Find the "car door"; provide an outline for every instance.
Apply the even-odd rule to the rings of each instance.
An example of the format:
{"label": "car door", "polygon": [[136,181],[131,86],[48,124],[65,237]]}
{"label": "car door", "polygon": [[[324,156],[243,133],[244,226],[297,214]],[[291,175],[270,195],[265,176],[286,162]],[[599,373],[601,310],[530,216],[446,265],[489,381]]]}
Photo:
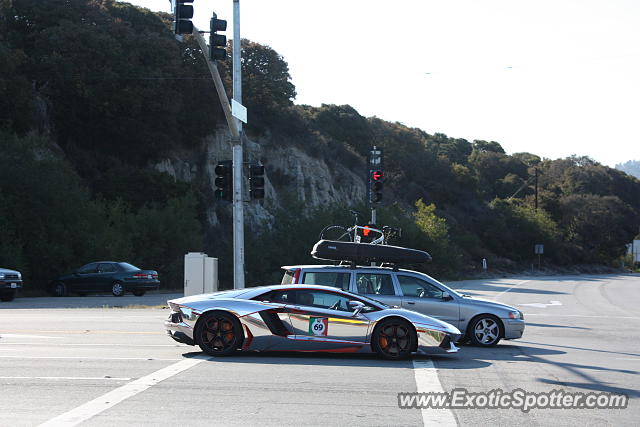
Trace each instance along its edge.
{"label": "car door", "polygon": [[363,313],[354,317],[353,312],[348,303],[352,298],[341,293],[302,287],[291,291],[292,303],[286,306],[293,331],[293,339],[303,341],[308,349],[335,349],[340,347],[366,344],[370,321]]}
{"label": "car door", "polygon": [[94,289],[95,277],[97,273],[97,269],[98,263],[90,263],[80,268],[73,273],[72,278],[68,280],[67,286],[69,291],[76,292],[80,292],[93,291]]}
{"label": "car door", "polygon": [[396,306],[400,307],[402,303],[402,297],[394,285],[391,273],[371,272],[365,271],[357,271],[355,280],[356,284],[356,292],[390,306]]}
{"label": "car door", "polygon": [[114,263],[100,263],[97,268],[97,271],[95,276],[94,283],[95,290],[101,292],[106,291],[110,291],[114,276],[117,271],[119,267]]}
{"label": "car door", "polygon": [[402,308],[412,310],[433,317],[451,324],[458,327],[460,322],[459,305],[456,299],[452,298],[443,298],[443,294],[444,290],[432,283],[412,275],[397,273],[396,278],[403,295],[402,298]]}

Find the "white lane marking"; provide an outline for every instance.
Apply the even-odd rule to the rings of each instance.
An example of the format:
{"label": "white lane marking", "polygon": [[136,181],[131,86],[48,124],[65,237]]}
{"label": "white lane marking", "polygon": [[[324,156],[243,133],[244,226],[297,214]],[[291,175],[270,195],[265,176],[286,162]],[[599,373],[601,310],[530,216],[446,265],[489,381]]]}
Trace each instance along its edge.
{"label": "white lane marking", "polygon": [[184,359],[167,367],[161,369],[115,389],[99,397],[69,411],[40,424],[40,427],[46,427],[75,426],[133,396],[144,391],[160,382],[184,371],[207,359],[205,358],[191,358],[189,359]]}
{"label": "white lane marking", "polygon": [[563,314],[557,314],[535,313],[524,313],[525,318],[528,316],[554,317],[574,317],[585,318],[608,319],[625,319],[640,320],[640,317],[622,316],[593,315],[585,315]]}
{"label": "white lane marking", "polygon": [[533,303],[517,304],[520,306],[526,306],[538,308],[546,308],[550,306],[560,306],[563,304],[559,301],[557,301],[553,300],[555,301],[550,301],[550,303],[549,304],[543,303]]}
{"label": "white lane marking", "polygon": [[492,298],[495,300],[499,299],[497,298],[508,292],[514,288],[523,284],[530,281],[531,280],[524,280],[517,283],[515,284],[509,288],[499,293]]}
{"label": "white lane marking", "polygon": [[8,334],[2,333],[1,335],[0,333],[0,338],[35,338],[56,339],[60,339],[64,337],[61,337],[43,336],[37,335],[17,334]]}
{"label": "white lane marking", "polygon": [[[424,393],[431,392],[444,393],[444,391],[438,377],[437,371],[433,362],[429,359],[412,359],[418,393]],[[438,425],[439,427],[444,426],[456,426],[458,425],[451,409],[442,409],[422,408],[421,413],[424,426]]]}
{"label": "white lane marking", "polygon": [[97,380],[120,381],[128,381],[133,378],[127,377],[128,378],[120,377],[55,377],[33,376],[32,377],[26,376],[0,376],[0,379],[28,379],[51,380]]}
{"label": "white lane marking", "polygon": [[[0,342],[0,346],[4,345],[7,346],[30,345],[38,345],[50,347],[55,346],[87,346],[91,347],[95,346],[100,347],[100,346],[117,347],[188,347],[188,345],[176,343],[177,344],[133,344],[111,343],[53,343],[31,342]],[[58,338],[64,338],[62,337],[55,337]]]}
{"label": "white lane marking", "polygon": [[132,360],[155,361],[172,361],[183,360],[178,358],[138,358],[116,357],[94,357],[72,356],[24,356],[4,355],[0,355],[0,358],[23,359],[70,359],[93,360]]}

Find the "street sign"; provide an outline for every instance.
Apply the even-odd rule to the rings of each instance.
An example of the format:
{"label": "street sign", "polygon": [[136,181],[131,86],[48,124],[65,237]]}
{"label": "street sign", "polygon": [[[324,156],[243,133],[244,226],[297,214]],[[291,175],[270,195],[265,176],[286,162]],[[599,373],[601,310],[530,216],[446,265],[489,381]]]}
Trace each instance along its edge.
{"label": "street sign", "polygon": [[544,254],[544,245],[542,244],[536,244],[534,248],[534,253],[539,255]]}
{"label": "street sign", "polygon": [[244,123],[247,123],[247,108],[238,102],[234,99],[231,100],[232,110],[232,115],[236,118]]}

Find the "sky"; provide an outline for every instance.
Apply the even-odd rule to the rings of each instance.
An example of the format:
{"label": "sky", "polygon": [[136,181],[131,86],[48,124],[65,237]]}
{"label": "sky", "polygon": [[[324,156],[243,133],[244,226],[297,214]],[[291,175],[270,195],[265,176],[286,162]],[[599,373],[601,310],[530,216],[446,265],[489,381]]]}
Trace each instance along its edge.
{"label": "sky", "polygon": [[[499,142],[508,154],[528,152],[552,159],[583,154],[609,166],[640,158],[640,0],[447,0],[239,0],[241,37],[270,46],[280,54],[288,64],[297,93],[295,103],[316,106],[324,104],[349,104],[365,117],[372,116],[456,138],[491,140]],[[227,38],[233,36],[233,0],[195,0],[193,23],[202,30],[207,30],[212,11],[228,21]],[[156,11],[170,12],[170,0],[132,0],[128,2]]]}

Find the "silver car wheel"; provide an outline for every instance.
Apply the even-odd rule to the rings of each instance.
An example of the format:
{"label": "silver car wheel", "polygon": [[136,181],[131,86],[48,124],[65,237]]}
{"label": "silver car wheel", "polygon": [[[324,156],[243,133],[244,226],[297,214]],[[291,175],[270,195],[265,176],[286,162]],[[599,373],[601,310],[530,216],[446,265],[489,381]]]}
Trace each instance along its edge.
{"label": "silver car wheel", "polygon": [[122,296],[123,296],[125,292],[124,287],[122,284],[123,283],[115,282],[112,285],[112,294],[117,297]]}
{"label": "silver car wheel", "polygon": [[490,318],[483,318],[476,323],[474,330],[474,335],[476,339],[480,344],[485,345],[491,345],[499,340],[500,334],[500,330],[499,326],[496,321]]}

